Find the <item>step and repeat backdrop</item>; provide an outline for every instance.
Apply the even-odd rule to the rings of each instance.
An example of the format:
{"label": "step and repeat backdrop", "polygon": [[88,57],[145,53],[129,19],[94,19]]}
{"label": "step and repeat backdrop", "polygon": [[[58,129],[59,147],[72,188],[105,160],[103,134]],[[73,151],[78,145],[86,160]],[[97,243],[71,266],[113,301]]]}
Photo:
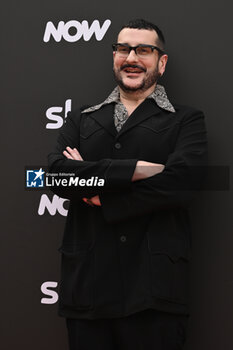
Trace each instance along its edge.
{"label": "step and repeat backdrop", "polygon": [[[157,24],[165,34],[169,59],[166,73],[161,82],[166,88],[169,98],[177,103],[194,106],[204,111],[208,130],[210,163],[216,166],[232,167],[232,83],[231,6],[230,1],[208,1],[165,0],[158,2],[147,0],[140,2],[119,0],[111,3],[105,0],[95,2],[66,0],[56,0],[32,2],[27,0],[9,1],[2,4],[1,25],[2,71],[1,76],[2,96],[1,137],[2,142],[1,157],[2,216],[1,233],[1,328],[0,348],[6,350],[20,349],[27,350],[68,350],[65,320],[57,316],[58,291],[60,267],[60,256],[58,250],[61,243],[69,202],[46,189],[26,189],[26,181],[30,182],[30,171],[26,177],[26,169],[37,170],[39,179],[40,173],[47,165],[47,154],[51,151],[68,112],[82,105],[101,103],[115,87],[112,71],[112,53],[111,44],[115,42],[120,27],[131,19],[144,18]],[[223,191],[203,191],[193,204],[191,212],[193,226],[192,297],[192,312],[186,349],[193,350],[207,350],[232,349],[233,337],[231,327],[233,320],[233,274],[232,251],[233,247],[232,222],[232,194],[230,187]]]}

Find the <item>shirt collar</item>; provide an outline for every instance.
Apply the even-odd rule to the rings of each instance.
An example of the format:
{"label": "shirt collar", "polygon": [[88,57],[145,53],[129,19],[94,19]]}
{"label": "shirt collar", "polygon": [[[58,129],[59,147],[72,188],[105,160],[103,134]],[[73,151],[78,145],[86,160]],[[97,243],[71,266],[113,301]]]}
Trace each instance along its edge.
{"label": "shirt collar", "polygon": [[[159,107],[167,111],[175,113],[175,109],[169,100],[166,93],[165,88],[161,85],[158,84],[153,92],[146,98],[150,98],[154,100]],[[120,102],[120,93],[118,85],[107,98],[104,102],[101,103],[83,110],[82,113],[92,112],[99,109],[104,105],[112,103],[116,103]]]}

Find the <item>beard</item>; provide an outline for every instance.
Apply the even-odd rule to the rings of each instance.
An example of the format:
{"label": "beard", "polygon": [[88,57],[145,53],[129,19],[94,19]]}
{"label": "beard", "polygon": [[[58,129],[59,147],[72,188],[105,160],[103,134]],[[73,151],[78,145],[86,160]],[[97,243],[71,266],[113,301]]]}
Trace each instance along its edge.
{"label": "beard", "polygon": [[[124,66],[117,70],[115,69],[113,69],[114,75],[115,80],[118,85],[123,91],[128,92],[133,92],[137,91],[139,92],[143,92],[147,90],[157,82],[160,76],[160,74],[158,70],[158,64],[153,72],[152,72],[147,76],[145,76],[141,83],[137,86],[132,87],[124,83],[122,77],[120,73],[122,69],[123,69],[127,66]],[[130,65],[126,65],[129,67],[133,67],[135,68],[137,66]]]}

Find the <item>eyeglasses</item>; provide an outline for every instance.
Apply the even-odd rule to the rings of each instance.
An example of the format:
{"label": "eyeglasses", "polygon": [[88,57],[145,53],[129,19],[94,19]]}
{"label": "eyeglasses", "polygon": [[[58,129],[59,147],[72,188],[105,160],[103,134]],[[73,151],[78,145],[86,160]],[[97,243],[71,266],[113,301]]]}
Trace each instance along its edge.
{"label": "eyeglasses", "polygon": [[141,45],[133,46],[129,46],[128,44],[124,44],[118,43],[112,45],[113,51],[117,53],[120,57],[126,57],[130,54],[131,50],[135,50],[134,51],[138,57],[143,58],[149,57],[153,52],[156,49],[159,53],[159,54],[163,55],[165,52],[158,47],[157,46],[140,44]]}

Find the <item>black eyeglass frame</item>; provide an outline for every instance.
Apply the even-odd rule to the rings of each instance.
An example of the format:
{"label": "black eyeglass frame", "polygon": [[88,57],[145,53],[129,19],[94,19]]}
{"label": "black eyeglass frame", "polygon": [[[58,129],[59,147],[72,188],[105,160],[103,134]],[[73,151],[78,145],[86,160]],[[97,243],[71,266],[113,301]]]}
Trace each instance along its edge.
{"label": "black eyeglass frame", "polygon": [[131,46],[127,44],[119,43],[115,43],[117,44],[112,44],[112,49],[117,52],[117,46],[124,46],[128,48],[130,49],[128,50],[130,50],[128,54],[130,54],[131,50],[135,50],[134,51],[137,56],[137,51],[136,53],[137,48],[142,47],[148,47],[152,49],[152,53],[155,49],[159,52],[159,54],[163,55],[166,53],[163,50],[156,46],[143,44],[140,44],[136,46]]}

